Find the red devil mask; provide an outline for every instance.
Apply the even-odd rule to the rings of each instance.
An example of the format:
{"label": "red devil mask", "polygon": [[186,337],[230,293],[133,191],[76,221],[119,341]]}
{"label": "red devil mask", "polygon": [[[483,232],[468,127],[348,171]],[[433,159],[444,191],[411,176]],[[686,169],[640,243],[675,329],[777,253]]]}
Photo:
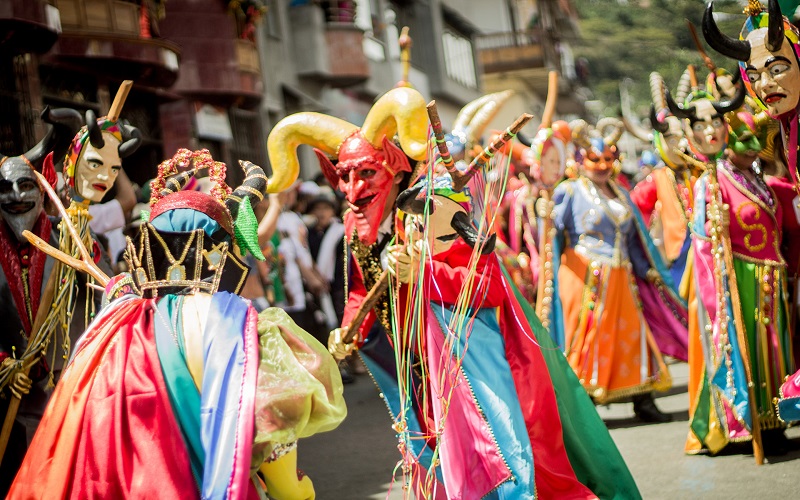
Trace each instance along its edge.
{"label": "red devil mask", "polygon": [[376,148],[365,139],[360,131],[354,131],[342,144],[339,151],[337,164],[334,166],[325,153],[315,148],[323,172],[330,183],[344,193],[349,206],[345,219],[346,233],[349,239],[355,230],[360,240],[368,245],[375,243],[380,225],[387,216],[391,215],[397,193],[393,191],[396,177],[404,172],[411,172],[409,160],[400,148],[391,141],[384,137],[381,148]]}

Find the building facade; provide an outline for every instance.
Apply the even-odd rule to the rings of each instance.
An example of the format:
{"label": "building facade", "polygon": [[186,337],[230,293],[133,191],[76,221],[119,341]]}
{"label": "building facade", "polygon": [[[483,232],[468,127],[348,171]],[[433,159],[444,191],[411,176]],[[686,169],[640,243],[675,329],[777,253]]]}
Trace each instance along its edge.
{"label": "building facade", "polygon": [[[492,126],[504,127],[524,110],[539,115],[545,98],[547,70],[556,69],[564,75],[559,112],[579,114],[582,109],[568,43],[578,33],[568,0],[506,0],[500,3],[475,0],[155,0],[6,0],[0,4],[0,28],[9,34],[0,45],[0,151],[14,155],[33,145],[45,133],[37,115],[46,104],[105,113],[121,81],[130,78],[135,84],[121,115],[143,131],[144,146],[123,165],[131,178],[140,184],[154,176],[157,164],[180,147],[209,149],[214,157],[231,164],[242,157],[266,166],[266,136],[273,125],[284,116],[301,110],[330,113],[360,126],[375,99],[402,79],[398,39],[402,26],[408,26],[413,40],[409,81],[428,99],[436,99],[445,127],[451,125],[461,106],[485,93],[512,88],[518,94]],[[302,176],[309,179],[319,172],[316,160],[309,148],[300,148]]]}

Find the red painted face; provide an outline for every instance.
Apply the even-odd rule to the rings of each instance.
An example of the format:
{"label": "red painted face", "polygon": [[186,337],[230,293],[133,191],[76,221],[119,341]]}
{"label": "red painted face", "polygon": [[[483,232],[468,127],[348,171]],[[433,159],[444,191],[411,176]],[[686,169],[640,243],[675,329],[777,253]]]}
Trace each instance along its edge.
{"label": "red painted face", "polygon": [[408,160],[399,148],[389,141],[384,140],[382,149],[375,148],[358,132],[345,139],[339,150],[338,162],[334,168],[321,152],[317,152],[323,171],[330,182],[344,193],[350,209],[345,216],[345,223],[348,239],[356,231],[360,240],[369,245],[375,243],[379,228],[386,215],[390,215],[394,205],[396,193],[393,189],[396,174],[411,170]]}

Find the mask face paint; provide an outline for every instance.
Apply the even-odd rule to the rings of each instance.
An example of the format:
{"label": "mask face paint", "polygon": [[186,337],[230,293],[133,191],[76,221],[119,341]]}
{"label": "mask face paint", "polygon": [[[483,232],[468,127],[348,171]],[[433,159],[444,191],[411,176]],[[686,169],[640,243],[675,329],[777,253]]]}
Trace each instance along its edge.
{"label": "mask face paint", "polygon": [[[429,217],[428,224],[428,246],[432,256],[448,251],[459,236],[451,224],[455,214],[459,212],[468,213],[461,205],[443,196],[435,195],[432,197],[433,203],[433,212]],[[425,223],[424,215],[406,214],[404,221],[406,244],[413,245],[424,238]]]}
{"label": "mask face paint", "polygon": [[680,120],[673,116],[668,116],[665,121],[669,127],[668,131],[662,134],[662,140],[666,148],[661,152],[672,165],[681,166],[684,164],[684,160],[675,150],[685,152],[686,148],[685,138],[681,126]]}
{"label": "mask face paint", "polygon": [[593,148],[586,152],[583,163],[585,169],[595,171],[606,171],[613,172],[614,165],[617,159],[616,156],[616,148],[614,146],[606,148],[601,154]]}
{"label": "mask face paint", "polygon": [[23,243],[28,241],[21,234],[26,230],[31,231],[42,211],[43,205],[43,196],[33,171],[20,157],[7,158],[0,167],[0,213],[18,240]]}
{"label": "mask face paint", "polygon": [[790,112],[797,108],[800,97],[800,67],[792,45],[787,40],[776,53],[770,52],[766,46],[768,28],[760,28],[748,34],[747,39],[751,47],[751,54],[745,68],[746,75],[756,96],[763,102],[771,116],[777,116]]}
{"label": "mask face paint", "polygon": [[97,203],[101,201],[106,193],[114,184],[121,168],[121,160],[118,149],[121,142],[112,135],[104,132],[103,136],[105,143],[103,147],[99,149],[95,148],[88,140],[85,145],[81,157],[75,169],[75,191],[77,195],[84,199]]}
{"label": "mask face paint", "polygon": [[335,175],[338,179],[337,187],[344,193],[350,209],[345,216],[345,224],[348,237],[355,231],[361,241],[369,245],[376,242],[379,229],[385,217],[391,213],[397,194],[397,185],[402,177],[395,172],[411,171],[408,162],[401,150],[388,141],[384,141],[384,149],[377,149],[365,139],[359,132],[345,139],[340,148],[339,161],[335,167],[331,166],[327,168],[335,169]]}
{"label": "mask face paint", "polygon": [[713,158],[725,148],[727,144],[728,128],[724,119],[712,105],[712,101],[705,99],[695,101],[690,105],[695,108],[695,118],[689,122],[691,128],[687,131],[687,135],[693,148],[701,154],[709,158]]}

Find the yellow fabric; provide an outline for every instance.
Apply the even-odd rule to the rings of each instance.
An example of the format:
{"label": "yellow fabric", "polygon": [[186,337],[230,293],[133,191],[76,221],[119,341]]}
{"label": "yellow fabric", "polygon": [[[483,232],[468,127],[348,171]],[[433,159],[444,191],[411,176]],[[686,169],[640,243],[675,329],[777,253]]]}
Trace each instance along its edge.
{"label": "yellow fabric", "polygon": [[258,315],[258,325],[260,356],[256,394],[255,428],[253,456],[265,460],[272,452],[276,445],[293,443],[298,439],[334,429],[343,421],[347,413],[344,398],[340,372],[336,363],[323,345],[295,324],[284,310],[276,308],[268,308]]}

